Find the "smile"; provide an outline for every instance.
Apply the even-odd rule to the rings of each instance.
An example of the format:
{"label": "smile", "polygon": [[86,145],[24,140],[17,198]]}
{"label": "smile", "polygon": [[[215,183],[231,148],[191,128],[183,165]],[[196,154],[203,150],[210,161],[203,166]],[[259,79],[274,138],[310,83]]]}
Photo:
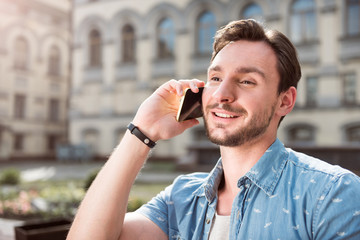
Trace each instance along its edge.
{"label": "smile", "polygon": [[215,111],[214,115],[218,117],[225,118],[235,118],[237,117],[232,115],[221,113],[216,113]]}

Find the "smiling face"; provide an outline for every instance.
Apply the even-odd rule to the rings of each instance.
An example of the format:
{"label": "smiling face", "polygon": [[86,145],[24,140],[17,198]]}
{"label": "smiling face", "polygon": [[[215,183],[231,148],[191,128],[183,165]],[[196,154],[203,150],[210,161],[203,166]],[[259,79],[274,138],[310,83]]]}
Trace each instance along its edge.
{"label": "smiling face", "polygon": [[276,57],[272,49],[265,42],[253,42],[242,40],[234,42],[231,42],[219,52],[212,62],[208,70],[208,80],[203,95],[203,102],[204,120],[206,127],[208,136],[211,141],[219,145],[232,147],[255,142],[265,136],[276,137],[276,130],[280,117],[276,113],[279,97],[277,90],[279,82],[279,75],[276,67],[277,61]]}

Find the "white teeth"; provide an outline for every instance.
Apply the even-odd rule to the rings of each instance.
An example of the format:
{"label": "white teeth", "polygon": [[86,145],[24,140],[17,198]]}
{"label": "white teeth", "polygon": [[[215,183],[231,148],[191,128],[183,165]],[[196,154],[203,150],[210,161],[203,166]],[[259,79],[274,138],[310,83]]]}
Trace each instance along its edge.
{"label": "white teeth", "polygon": [[215,113],[216,116],[224,118],[234,118],[235,116],[230,115],[222,113]]}

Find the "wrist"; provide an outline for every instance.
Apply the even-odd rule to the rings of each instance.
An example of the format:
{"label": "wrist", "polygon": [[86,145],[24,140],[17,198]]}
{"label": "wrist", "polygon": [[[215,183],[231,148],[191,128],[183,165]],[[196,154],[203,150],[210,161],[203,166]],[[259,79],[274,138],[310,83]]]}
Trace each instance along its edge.
{"label": "wrist", "polygon": [[149,137],[141,130],[140,131],[139,127],[132,123],[129,123],[127,127],[131,134],[138,138],[138,139],[150,148],[154,148],[156,144],[156,142],[154,141]]}

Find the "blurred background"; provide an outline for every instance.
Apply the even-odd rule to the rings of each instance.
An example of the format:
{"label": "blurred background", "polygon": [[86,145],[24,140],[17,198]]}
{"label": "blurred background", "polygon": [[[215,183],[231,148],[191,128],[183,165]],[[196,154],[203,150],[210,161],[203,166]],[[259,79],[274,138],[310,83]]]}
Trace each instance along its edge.
{"label": "blurred background", "polygon": [[[288,146],[359,173],[360,169],[360,0],[181,0],[0,0],[0,168],[4,170],[10,167],[20,170],[20,176],[27,178],[27,182],[67,179],[85,179],[90,172],[102,165],[119,141],[142,101],[166,80],[196,78],[206,81],[206,73],[212,50],[213,37],[216,30],[230,21],[245,18],[254,18],[268,27],[281,31],[291,39],[297,49],[302,68],[302,78],[299,83],[297,104],[292,113],[285,118],[280,127],[278,137]],[[175,173],[164,178],[166,183],[179,172],[209,170],[219,156],[217,147],[208,141],[202,123],[200,125],[171,140],[159,142],[149,160],[149,167],[144,169],[145,183],[147,172]]]}

